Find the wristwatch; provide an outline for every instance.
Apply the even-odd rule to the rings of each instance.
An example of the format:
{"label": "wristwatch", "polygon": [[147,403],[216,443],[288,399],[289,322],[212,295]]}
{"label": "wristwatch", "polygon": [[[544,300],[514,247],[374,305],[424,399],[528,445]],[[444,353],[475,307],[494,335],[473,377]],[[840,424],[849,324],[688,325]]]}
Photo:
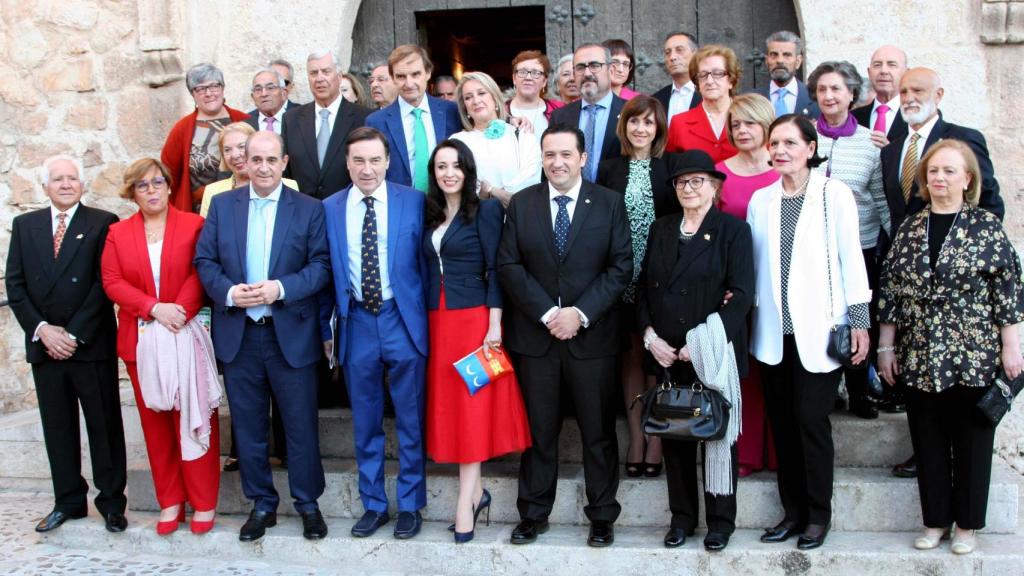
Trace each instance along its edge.
{"label": "wristwatch", "polygon": [[644,335],[643,341],[643,345],[645,350],[650,350],[650,346],[657,337],[656,333],[652,329],[649,333]]}

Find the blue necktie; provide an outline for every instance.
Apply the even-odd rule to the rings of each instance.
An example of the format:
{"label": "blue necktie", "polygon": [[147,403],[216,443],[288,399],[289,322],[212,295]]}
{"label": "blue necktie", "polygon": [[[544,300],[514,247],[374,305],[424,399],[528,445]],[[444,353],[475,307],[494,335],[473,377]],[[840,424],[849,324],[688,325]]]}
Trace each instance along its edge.
{"label": "blue necktie", "polygon": [[[252,212],[249,219],[247,233],[246,264],[246,283],[253,284],[267,279],[266,239],[266,224],[263,212],[270,200],[262,198],[254,198]],[[267,314],[267,305],[263,305],[246,309],[246,314],[254,320],[258,320]]]}
{"label": "blue necktie", "polygon": [[588,158],[586,164],[586,170],[587,180],[592,182],[596,180],[596,169],[600,161],[594,156],[595,150],[594,146],[595,144],[596,122],[598,107],[596,104],[589,104],[584,107],[587,113],[586,123],[584,132],[585,140],[585,148]]}
{"label": "blue necktie", "polygon": [[776,118],[780,117],[789,113],[787,106],[785,102],[785,98],[789,93],[786,88],[782,88],[775,91],[776,98],[774,104]]}
{"label": "blue necktie", "polygon": [[362,249],[361,290],[364,307],[374,314],[379,314],[382,304],[382,293],[378,247],[376,215],[374,207],[374,197],[366,197],[362,199],[366,204],[366,211],[364,218],[362,232]]}
{"label": "blue necktie", "polygon": [[568,236],[570,225],[570,220],[567,208],[567,203],[573,199],[565,195],[554,197],[554,201],[558,204],[558,210],[556,215],[554,228],[556,248],[560,259],[564,257],[566,251]]}

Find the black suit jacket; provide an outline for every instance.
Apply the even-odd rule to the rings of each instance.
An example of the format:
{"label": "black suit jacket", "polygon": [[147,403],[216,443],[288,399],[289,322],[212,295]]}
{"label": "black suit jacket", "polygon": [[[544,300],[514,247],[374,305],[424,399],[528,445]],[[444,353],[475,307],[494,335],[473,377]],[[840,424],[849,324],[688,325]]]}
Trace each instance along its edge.
{"label": "black suit jacket", "polygon": [[[248,112],[250,118],[245,120],[248,124],[249,123],[255,127],[255,123],[250,121],[250,119],[257,119],[259,111],[257,107]],[[285,112],[301,105],[291,100],[287,100],[284,105]]]}
{"label": "black suit jacket", "polygon": [[[964,141],[976,155],[982,175],[981,192],[979,206],[991,212],[1002,220],[1005,210],[984,136],[977,130],[945,122],[940,115],[927,140],[921,153],[922,157],[932,145],[943,139],[952,138]],[[926,204],[919,194],[916,179],[912,188],[910,201],[905,203],[900,182],[900,172],[904,143],[909,134],[901,138],[893,140],[880,151],[884,188],[891,216],[893,236],[906,218],[924,208]],[[883,230],[883,254],[889,243]]]}
{"label": "black suit jacket", "polygon": [[322,200],[351,184],[344,151],[344,143],[351,129],[362,126],[370,110],[351,103],[339,96],[340,103],[326,152],[323,167],[318,162],[316,141],[315,102],[292,108],[285,113],[282,134],[289,160],[284,175],[295,180],[302,192]]}
{"label": "black suit jacket", "polygon": [[[676,155],[670,152],[659,158],[652,158],[649,170],[650,174],[655,213],[656,218],[681,211],[674,189],[668,182],[669,158]],[[620,156],[603,161],[599,166],[597,179],[596,183],[624,195],[628,182],[630,158]]]}
{"label": "black suit jacket", "polygon": [[[908,127],[898,107],[896,110],[890,110],[889,113],[894,113],[896,116],[886,135],[891,142],[899,138],[905,137],[908,133]],[[872,110],[874,107],[874,103],[852,110],[852,114],[860,125],[871,129],[870,120]]]}
{"label": "black suit jacket", "polygon": [[[621,156],[621,146],[620,141],[616,133],[616,129],[620,113],[626,101],[618,96],[613,95],[603,141],[600,158],[592,160],[599,162],[609,158]],[[578,128],[584,100],[580,99],[552,112],[550,124],[566,124]]]}
{"label": "black suit jacket", "polygon": [[37,327],[41,321],[64,328],[78,339],[78,346],[71,360],[82,361],[101,361],[115,358],[117,329],[112,304],[103,290],[101,279],[101,257],[109,226],[119,220],[113,213],[80,205],[68,225],[58,259],[53,258],[53,232],[49,207],[17,216],[13,222],[7,263],[6,284],[10,306],[25,333],[27,362],[36,363],[52,361],[41,341],[32,342]]}
{"label": "black suit jacket", "polygon": [[481,200],[475,217],[469,222],[457,215],[442,236],[439,256],[433,245],[432,236],[434,230],[424,230],[422,248],[427,267],[427,310],[437,310],[439,306],[442,280],[441,264],[443,259],[443,280],[446,309],[462,309],[485,305],[489,308],[502,308],[502,297],[496,271],[498,246],[500,242],[504,217],[504,212],[499,201],[494,199]]}
{"label": "black suit jacket", "polygon": [[[805,84],[801,81],[797,79],[797,96],[795,108],[795,113],[801,114],[815,120],[820,114],[819,108],[815,100],[811,98]],[[771,103],[772,101],[771,91],[775,88],[774,82],[770,80],[765,84],[757,87],[752,91],[767,97]]]}
{"label": "black suit jacket", "polygon": [[[696,234],[682,250],[679,245],[679,229],[683,214],[675,214],[659,219],[652,225],[643,266],[638,284],[637,323],[642,331],[651,325],[657,334],[674,348],[685,346],[687,332],[706,321],[712,313],[719,313],[727,335],[733,346],[740,375],[746,375],[748,368],[747,337],[747,315],[754,301],[754,267],[751,231],[747,223],[712,207],[703,220]],[[726,305],[721,304],[727,290],[734,295]]]}
{"label": "black suit jacket", "polygon": [[632,278],[633,258],[629,225],[621,195],[606,188],[583,181],[571,221],[565,256],[559,258],[555,244],[548,184],[542,183],[523,190],[514,195],[508,210],[498,256],[499,279],[513,305],[506,313],[507,344],[511,351],[536,358],[547,353],[554,339],[539,319],[553,306],[576,307],[586,315],[590,324],[567,343],[574,358],[583,359],[611,356],[619,353],[620,322],[617,305],[627,284]]}
{"label": "black suit jacket", "polygon": [[[674,85],[671,83],[660,89],[652,95],[653,97],[661,102],[667,115],[669,110],[671,96]],[[693,109],[702,102],[702,99],[696,86],[688,109]],[[667,122],[671,123],[671,118],[667,118]]]}

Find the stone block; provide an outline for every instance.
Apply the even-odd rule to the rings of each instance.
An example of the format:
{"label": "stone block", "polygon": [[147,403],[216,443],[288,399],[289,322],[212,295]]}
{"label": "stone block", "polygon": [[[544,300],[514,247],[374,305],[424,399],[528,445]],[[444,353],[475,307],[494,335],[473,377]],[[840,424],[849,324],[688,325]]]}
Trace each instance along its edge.
{"label": "stone block", "polygon": [[65,124],[73,128],[84,130],[104,130],[107,126],[107,116],[108,110],[106,99],[98,96],[78,99],[69,109],[65,117]]}
{"label": "stone block", "polygon": [[1024,43],[1024,2],[1010,2],[1007,7],[1006,38],[1006,43]]}
{"label": "stone block", "polygon": [[22,176],[17,172],[10,172],[8,181],[11,191],[11,203],[17,206],[23,206],[36,204],[45,201],[46,196],[41,186],[38,182]]}
{"label": "stone block", "polygon": [[42,82],[43,91],[50,92],[68,91],[75,92],[87,92],[95,90],[96,86],[93,76],[93,58],[87,55],[64,60],[54,60],[43,68]]}
{"label": "stone block", "polygon": [[47,127],[49,116],[46,112],[32,112],[14,115],[15,125],[20,134],[24,136],[33,136],[38,135]]}
{"label": "stone block", "polygon": [[47,4],[46,20],[57,25],[84,31],[92,29],[96,24],[99,13],[99,8],[95,0],[51,0]]}
{"label": "stone block", "polygon": [[71,148],[68,144],[61,142],[51,144],[47,142],[32,141],[34,142],[27,142],[20,146],[18,152],[20,166],[29,169],[38,169],[46,159],[54,155],[61,154],[70,154]]}
{"label": "stone block", "polygon": [[117,128],[119,137],[126,150],[129,157],[134,158],[147,154],[158,155],[163,146],[166,135],[176,121],[180,118],[179,109],[179,88],[183,90],[183,86],[173,85],[164,88],[150,89],[141,87],[128,89],[122,92],[118,99],[115,110],[118,121]]}
{"label": "stone block", "polygon": [[1002,44],[1006,42],[1007,3],[1003,2],[985,2],[982,6],[981,33],[980,37],[982,42],[988,44]]}
{"label": "stone block", "polygon": [[103,55],[102,60],[103,88],[109,92],[116,92],[125,87],[138,83],[142,76],[142,67],[140,57],[134,52],[113,51]]}
{"label": "stone block", "polygon": [[103,164],[103,158],[102,147],[99,142],[90,142],[87,147],[82,157],[83,166],[86,168],[94,167]]}
{"label": "stone block", "polygon": [[88,190],[94,195],[101,198],[114,198],[118,197],[123,181],[122,177],[125,167],[124,163],[118,162],[110,162],[104,167],[102,171],[91,180]]}
{"label": "stone block", "polygon": [[16,39],[10,42],[8,46],[8,55],[11,63],[25,70],[33,69],[45,60],[50,53],[50,44],[45,35],[34,25],[26,20],[15,24],[17,35]]}
{"label": "stone block", "polygon": [[0,82],[0,98],[7,104],[14,107],[26,109],[35,109],[40,103],[40,95],[32,84],[30,77],[19,73],[7,66],[0,64],[0,77],[4,78],[4,82]]}

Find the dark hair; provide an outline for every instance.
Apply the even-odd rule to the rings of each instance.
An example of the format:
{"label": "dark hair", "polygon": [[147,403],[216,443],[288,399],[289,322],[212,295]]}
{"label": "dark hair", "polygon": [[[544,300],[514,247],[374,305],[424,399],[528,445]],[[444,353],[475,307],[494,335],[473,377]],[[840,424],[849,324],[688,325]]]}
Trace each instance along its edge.
{"label": "dark hair", "polygon": [[628,84],[633,81],[635,68],[635,59],[633,50],[629,43],[621,39],[608,39],[602,43],[611,53],[613,57],[617,54],[623,54],[629,58],[630,62],[630,68],[625,83]]}
{"label": "dark hair", "polygon": [[460,200],[460,207],[457,216],[462,218],[466,223],[473,221],[479,206],[479,198],[477,194],[477,171],[473,154],[466,144],[456,139],[447,139],[437,145],[431,154],[428,164],[428,188],[425,205],[425,225],[428,230],[433,230],[446,220],[445,210],[446,206],[445,194],[437,183],[434,166],[436,156],[440,150],[447,148],[454,149],[457,154],[457,160],[464,177]]}
{"label": "dark hair", "polygon": [[665,36],[662,43],[667,43],[670,38],[677,36],[682,36],[686,38],[689,42],[690,46],[692,52],[696,52],[699,48],[699,46],[696,37],[691,33],[680,30],[676,30],[669,33]]}
{"label": "dark hair", "polygon": [[543,152],[543,140],[550,135],[557,134],[571,134],[575,136],[577,141],[577,148],[580,154],[585,153],[585,138],[583,132],[577,127],[573,125],[564,123],[555,123],[550,125],[542,134],[540,140],[541,148]]}
{"label": "dark hair", "polygon": [[665,110],[661,102],[650,96],[640,94],[626,102],[621,110],[615,133],[619,137],[621,148],[621,154],[626,157],[632,157],[634,153],[633,145],[628,141],[627,126],[630,119],[634,117],[642,117],[653,112],[656,130],[651,146],[650,155],[657,158],[662,156],[666,147],[668,127]]}
{"label": "dark hair", "polygon": [[801,134],[801,139],[806,143],[815,143],[815,153],[807,162],[808,168],[816,168],[827,160],[827,157],[823,157],[819,153],[818,135],[814,123],[805,116],[798,114],[786,114],[781,116],[771,123],[766,138],[770,138],[770,134],[779,126],[785,124],[792,124],[796,126]]}
{"label": "dark hair", "polygon": [[381,142],[384,148],[386,157],[389,156],[389,146],[386,137],[377,129],[370,127],[359,127],[352,130],[348,135],[345,142],[345,156],[347,157],[349,152],[350,146],[355,143],[362,141],[373,140],[375,139]]}

